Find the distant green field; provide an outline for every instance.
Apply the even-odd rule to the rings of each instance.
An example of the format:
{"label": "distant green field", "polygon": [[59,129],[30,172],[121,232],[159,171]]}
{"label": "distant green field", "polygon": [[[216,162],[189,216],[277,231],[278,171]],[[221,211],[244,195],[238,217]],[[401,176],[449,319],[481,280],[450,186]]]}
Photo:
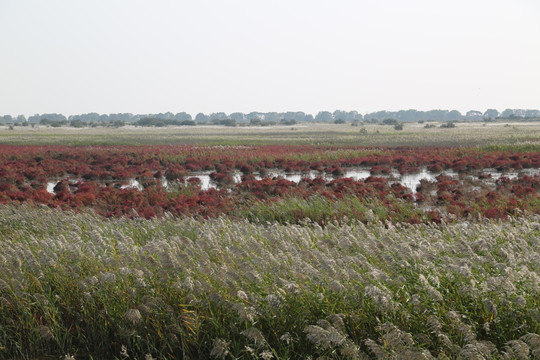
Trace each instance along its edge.
{"label": "distant green field", "polygon": [[528,122],[501,123],[457,123],[456,128],[444,129],[436,122],[432,128],[425,128],[426,124],[406,123],[403,130],[395,130],[392,126],[378,125],[369,125],[354,127],[349,124],[300,124],[292,126],[249,127],[198,126],[148,128],[130,126],[119,128],[55,128],[39,125],[34,128],[28,127],[16,127],[12,130],[5,126],[0,127],[0,144],[25,145],[31,144],[46,145],[58,144],[71,145],[140,145],[163,144],[195,144],[230,145],[249,144],[253,145],[272,144],[360,145],[371,146],[461,146],[503,144],[509,145],[522,144],[540,144],[540,123]]}

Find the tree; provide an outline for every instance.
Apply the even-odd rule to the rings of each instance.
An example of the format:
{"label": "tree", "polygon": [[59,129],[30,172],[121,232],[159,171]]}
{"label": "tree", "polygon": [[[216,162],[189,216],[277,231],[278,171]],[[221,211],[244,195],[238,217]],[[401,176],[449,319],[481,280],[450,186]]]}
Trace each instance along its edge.
{"label": "tree", "polygon": [[245,115],[241,112],[234,112],[229,115],[229,118],[236,121],[237,123],[241,123],[245,121]]}
{"label": "tree", "polygon": [[494,109],[487,109],[483,115],[484,118],[493,119],[498,118],[500,114],[498,110]]}
{"label": "tree", "polygon": [[233,127],[237,126],[237,124],[235,120],[231,119],[222,119],[224,120],[219,120],[220,124],[225,125],[223,126]]}
{"label": "tree", "polygon": [[524,117],[527,118],[539,118],[540,116],[540,111],[538,110],[526,110],[525,113]]}
{"label": "tree", "polygon": [[264,114],[264,120],[267,122],[277,122],[281,121],[281,116],[276,112],[269,112]]}
{"label": "tree", "polygon": [[382,122],[383,125],[391,125],[395,126],[399,124],[397,120],[396,119],[388,118],[386,120],[385,118]]}
{"label": "tree", "polygon": [[186,121],[186,120],[190,121],[192,120],[192,116],[191,115],[184,112],[180,112],[182,113],[177,113],[174,118],[179,121]]}
{"label": "tree", "polygon": [[77,128],[82,128],[86,125],[80,120],[79,119],[75,120],[71,120],[69,124],[69,126]]}
{"label": "tree", "polygon": [[94,112],[90,113],[81,115],[83,121],[92,122],[99,122],[100,120],[100,115],[97,113]]}
{"label": "tree", "polygon": [[512,109],[506,109],[501,113],[500,117],[503,118],[509,118],[513,116],[514,114],[514,110]]}
{"label": "tree", "polygon": [[343,120],[344,122],[349,120],[349,116],[348,112],[339,110],[335,110],[333,113],[333,118],[336,120]]}
{"label": "tree", "polygon": [[306,121],[306,114],[304,112],[300,111],[299,111],[295,113],[294,121],[295,120],[297,122],[302,122]]}
{"label": "tree", "polygon": [[462,115],[458,110],[453,110],[449,112],[448,115],[447,119],[450,120],[461,120],[463,116]]}
{"label": "tree", "polygon": [[198,113],[195,118],[195,122],[198,123],[204,123],[208,122],[209,118],[208,116],[202,113]]}
{"label": "tree", "polygon": [[115,113],[109,115],[109,120],[112,121],[117,120],[121,120],[125,122],[130,122],[135,121],[134,116],[133,114],[129,113]]}
{"label": "tree", "polygon": [[289,111],[288,112],[282,113],[282,120],[288,121],[293,120],[295,120],[296,114],[295,112]]}
{"label": "tree", "polygon": [[117,128],[125,126],[125,122],[121,120],[115,120],[108,123],[110,124],[107,126]]}
{"label": "tree", "polygon": [[526,110],[522,109],[514,109],[514,115],[513,117],[523,118],[526,117]]}
{"label": "tree", "polygon": [[321,111],[316,115],[315,120],[317,122],[326,122],[331,123],[334,119],[332,113],[331,113],[327,111]]}
{"label": "tree", "polygon": [[294,125],[296,124],[296,120],[292,119],[289,120],[283,119],[280,121],[280,125],[288,125],[286,126]]}
{"label": "tree", "polygon": [[378,120],[382,120],[388,118],[395,118],[397,117],[395,111],[394,113],[386,111],[380,111],[376,112],[367,114],[364,115],[364,119]]}
{"label": "tree", "polygon": [[262,113],[256,112],[251,112],[247,114],[246,117],[247,120],[257,119],[261,120],[262,119],[264,115]]}
{"label": "tree", "polygon": [[254,118],[250,119],[250,125],[253,126],[261,126],[262,124],[261,120],[258,118]]}
{"label": "tree", "polygon": [[[196,123],[192,120],[182,120],[182,121],[174,119],[168,119],[153,117],[145,117],[134,122],[134,126],[153,126],[157,127],[172,126],[192,126]],[[125,123],[119,120],[115,120],[114,124],[122,124],[121,127]]]}
{"label": "tree", "polygon": [[170,120],[175,119],[175,115],[174,114],[170,112],[165,112],[167,113],[161,113],[156,116],[159,118]]}
{"label": "tree", "polygon": [[216,120],[225,120],[229,117],[227,117],[226,113],[222,112],[216,112],[218,113],[213,113],[209,115],[209,120],[212,122]]}
{"label": "tree", "polygon": [[482,112],[474,110],[471,110],[466,113],[466,118],[472,120],[476,120],[481,119],[483,115]]}
{"label": "tree", "polygon": [[424,120],[426,113],[424,112],[420,112],[416,110],[412,109],[408,109],[410,110],[402,110],[398,111],[395,117],[395,118],[401,122],[411,122],[420,120]]}
{"label": "tree", "polygon": [[6,123],[12,123],[13,121],[13,117],[10,115],[3,115],[5,116],[1,117],[0,116],[1,122]]}
{"label": "tree", "polygon": [[455,128],[456,126],[454,121],[447,121],[449,122],[440,125],[440,128]]}

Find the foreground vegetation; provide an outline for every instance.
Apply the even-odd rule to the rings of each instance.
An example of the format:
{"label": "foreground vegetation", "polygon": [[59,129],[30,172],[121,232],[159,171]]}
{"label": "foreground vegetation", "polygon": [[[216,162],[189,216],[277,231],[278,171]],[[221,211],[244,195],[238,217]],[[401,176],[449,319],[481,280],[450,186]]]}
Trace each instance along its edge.
{"label": "foreground vegetation", "polygon": [[48,355],[100,359],[108,358],[131,359],[215,358],[220,359],[386,358],[441,359],[515,359],[540,358],[540,216],[523,217],[504,222],[486,221],[456,224],[406,225],[382,223],[371,215],[367,224],[355,222],[329,224],[323,228],[309,221],[301,225],[253,224],[243,220],[176,218],[148,219],[105,219],[91,213],[77,213],[23,206],[0,206],[0,357],[25,359]]}

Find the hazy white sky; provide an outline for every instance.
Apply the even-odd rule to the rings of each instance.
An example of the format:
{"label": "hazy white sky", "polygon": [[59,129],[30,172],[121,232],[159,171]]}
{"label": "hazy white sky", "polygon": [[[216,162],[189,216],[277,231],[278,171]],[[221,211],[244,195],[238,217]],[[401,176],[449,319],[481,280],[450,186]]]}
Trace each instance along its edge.
{"label": "hazy white sky", "polygon": [[26,114],[56,112],[65,114],[126,112],[137,113],[177,112],[185,111],[194,115],[198,112],[302,111],[313,113],[323,110],[356,110],[362,113],[380,110],[419,109],[457,109],[461,111],[512,108],[540,108],[540,1],[536,0],[331,0],[221,0],[196,1],[137,0],[0,0],[0,114]]}

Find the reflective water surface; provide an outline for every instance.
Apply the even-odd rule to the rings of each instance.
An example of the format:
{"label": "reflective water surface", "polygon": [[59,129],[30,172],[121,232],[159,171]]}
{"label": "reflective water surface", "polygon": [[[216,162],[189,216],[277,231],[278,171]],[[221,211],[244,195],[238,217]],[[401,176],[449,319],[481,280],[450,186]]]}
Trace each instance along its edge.
{"label": "reflective water surface", "polygon": [[[371,174],[369,168],[347,168],[342,175],[336,176],[329,174],[316,171],[312,171],[305,173],[286,173],[284,170],[274,169],[264,172],[264,176],[255,172],[254,177],[258,180],[265,178],[281,178],[298,183],[304,178],[314,179],[319,176],[329,181],[339,178],[351,178],[357,181],[366,180]],[[414,192],[422,180],[426,180],[432,182],[436,182],[436,177],[442,174],[455,178],[459,177],[458,173],[451,170],[447,170],[435,173],[430,172],[425,168],[421,168],[419,172],[410,174],[405,174],[401,175],[397,170],[393,169],[390,174],[378,174],[373,176],[388,178],[391,183],[398,183]],[[468,174],[464,176],[474,179],[479,179],[480,174],[484,176],[483,182],[493,182],[503,176],[514,179],[524,175],[534,176],[540,174],[540,169],[525,169],[517,171],[514,170],[502,172],[492,168],[487,168],[475,174]],[[184,183],[187,184],[189,180],[195,178],[199,180],[201,189],[206,190],[220,186],[210,178],[211,171],[198,172],[186,177]],[[131,179],[126,183],[119,186],[124,189],[132,188],[142,190],[143,186],[137,179]],[[237,170],[232,176],[235,184],[240,183],[243,174]],[[47,182],[47,192],[54,193],[54,186],[61,180]],[[172,185],[163,177],[161,180],[163,187],[168,188]]]}

